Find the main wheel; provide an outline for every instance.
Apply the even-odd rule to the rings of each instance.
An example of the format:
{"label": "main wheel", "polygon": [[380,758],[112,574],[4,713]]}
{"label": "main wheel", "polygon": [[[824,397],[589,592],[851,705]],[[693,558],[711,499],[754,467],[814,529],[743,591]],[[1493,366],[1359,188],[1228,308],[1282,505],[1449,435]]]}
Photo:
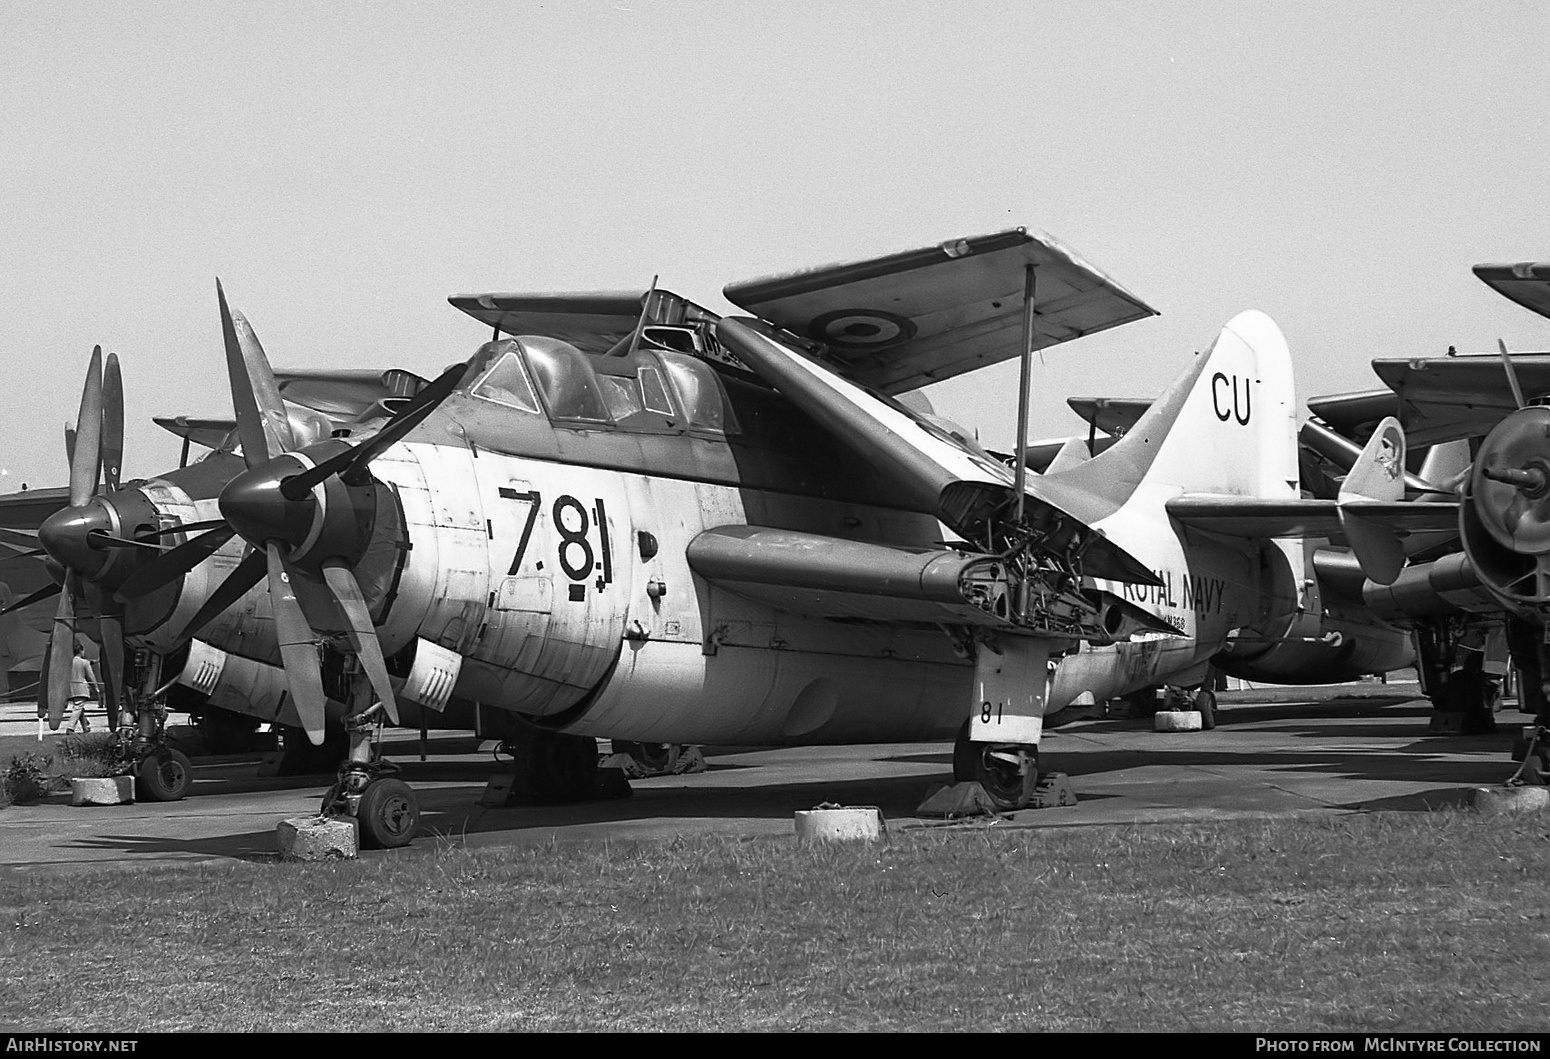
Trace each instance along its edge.
{"label": "main wheel", "polygon": [[1037,747],[1032,747],[1033,765],[1026,775],[1019,774],[1017,765],[998,756],[997,751],[1005,751],[999,744],[973,742],[969,741],[969,723],[965,722],[955,742],[953,754],[953,766],[955,782],[978,782],[996,807],[1008,811],[1026,807],[1031,798],[1037,783]]}
{"label": "main wheel", "polygon": [[136,770],[138,796],[143,800],[166,802],[181,800],[188,794],[192,783],[192,766],[188,757],[181,752],[174,749],[163,747],[152,752],[141,761]]}
{"label": "main wheel", "polygon": [[362,847],[380,849],[400,848],[409,844],[417,832],[419,817],[418,801],[411,788],[400,779],[378,779],[369,784],[361,796],[356,814]]}
{"label": "main wheel", "polygon": [[1202,729],[1207,730],[1215,729],[1216,723],[1216,697],[1213,691],[1203,687],[1196,694],[1194,700],[1194,707],[1201,715]]}

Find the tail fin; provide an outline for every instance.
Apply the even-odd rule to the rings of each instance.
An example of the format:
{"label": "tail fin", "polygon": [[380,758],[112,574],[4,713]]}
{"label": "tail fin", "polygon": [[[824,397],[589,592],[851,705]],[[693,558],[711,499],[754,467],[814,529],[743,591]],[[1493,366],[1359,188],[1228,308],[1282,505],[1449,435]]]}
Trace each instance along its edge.
{"label": "tail fin", "polygon": [[1344,534],[1366,575],[1379,584],[1393,584],[1405,564],[1405,553],[1400,537],[1390,528],[1362,517],[1346,505],[1348,501],[1372,500],[1393,502],[1402,500],[1405,492],[1406,439],[1398,420],[1391,416],[1384,419],[1373,432],[1339,491],[1339,520]]}
{"label": "tail fin", "polygon": [[1069,470],[1035,479],[1030,490],[1086,520],[1097,521],[1125,505],[1143,483],[1164,495],[1200,493],[1250,497],[1295,499],[1300,495],[1296,440],[1296,408],[1290,352],[1279,328],[1264,312],[1246,311],[1233,318],[1220,333],[1212,347],[1169,387],[1126,435],[1106,451]]}

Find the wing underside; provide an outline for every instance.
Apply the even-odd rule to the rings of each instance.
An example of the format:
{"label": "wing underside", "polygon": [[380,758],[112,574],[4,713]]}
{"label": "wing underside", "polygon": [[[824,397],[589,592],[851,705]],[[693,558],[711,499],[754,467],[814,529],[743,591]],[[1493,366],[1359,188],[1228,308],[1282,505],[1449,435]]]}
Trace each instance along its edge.
{"label": "wing underside", "polygon": [[903,392],[1018,356],[1022,341],[1026,267],[1035,266],[1036,350],[1156,314],[1153,309],[1052,237],[1019,228],[861,261],[832,265],[727,285],[723,294],[734,304],[799,336],[825,343],[837,369],[853,380],[889,394]]}

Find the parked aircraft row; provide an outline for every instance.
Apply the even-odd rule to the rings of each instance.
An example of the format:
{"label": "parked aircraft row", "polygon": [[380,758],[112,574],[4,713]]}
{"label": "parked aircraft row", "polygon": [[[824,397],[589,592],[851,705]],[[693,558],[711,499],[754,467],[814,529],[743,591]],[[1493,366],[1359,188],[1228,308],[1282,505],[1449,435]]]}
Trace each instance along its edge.
{"label": "parked aircraft row", "polygon": [[[1104,699],[1163,684],[1194,689],[1210,714],[1209,666],[1261,680],[1326,682],[1399,667],[1412,658],[1409,630],[1456,629],[1460,572],[1479,554],[1469,519],[1508,556],[1536,555],[1515,503],[1537,518],[1538,458],[1499,440],[1502,463],[1477,463],[1462,507],[1435,460],[1409,472],[1405,429],[1387,413],[1320,437],[1329,496],[1302,497],[1310,434],[1299,437],[1289,349],[1276,324],[1257,311],[1237,315],[1156,401],[1127,405],[1114,436],[998,457],[916,400],[918,387],[1154,314],[1149,306],[1055,240],[1020,229],[726,287],[725,297],[751,315],[725,318],[663,289],[619,294],[480,294],[450,299],[494,335],[433,383],[406,372],[274,372],[252,326],[217,293],[235,419],[163,421],[209,455],[150,479],[121,482],[123,407],[116,358],[94,355],[69,453],[70,485],[35,531],[61,581],[41,693],[57,725],[71,644],[78,630],[97,639],[112,694],[139,717],[143,780],[170,798],[186,787],[187,761],[158,740],[157,706],[176,683],[196,688],[216,707],[293,729],[345,760],[325,808],[357,817],[367,843],[407,843],[419,817],[414,795],[374,749],[378,722],[470,728],[505,742],[531,795],[574,799],[592,789],[596,737],[641,743],[805,744],[953,739],[956,776],[978,782],[1006,809],[1033,797],[1044,718],[1083,696]],[[1546,588],[1492,567],[1467,590],[1486,613],[1543,614]],[[1505,419],[1517,424],[1539,413],[1520,399]],[[1097,423],[1119,407],[1093,403]]]}

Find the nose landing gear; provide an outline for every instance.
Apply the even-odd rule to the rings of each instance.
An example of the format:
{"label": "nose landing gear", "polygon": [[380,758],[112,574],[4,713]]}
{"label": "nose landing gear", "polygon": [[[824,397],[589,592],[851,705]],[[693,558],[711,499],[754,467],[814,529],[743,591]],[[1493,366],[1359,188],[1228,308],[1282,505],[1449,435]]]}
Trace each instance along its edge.
{"label": "nose landing gear", "polygon": [[[401,848],[411,843],[418,830],[420,811],[417,797],[409,785],[396,777],[398,766],[380,755],[381,726],[386,710],[380,701],[369,706],[352,711],[343,719],[349,747],[345,761],[339,766],[337,780],[324,795],[320,811],[323,816],[353,818],[357,823],[361,847],[371,849]],[[363,707],[371,700],[371,684],[357,673],[351,683],[352,706]]]}

